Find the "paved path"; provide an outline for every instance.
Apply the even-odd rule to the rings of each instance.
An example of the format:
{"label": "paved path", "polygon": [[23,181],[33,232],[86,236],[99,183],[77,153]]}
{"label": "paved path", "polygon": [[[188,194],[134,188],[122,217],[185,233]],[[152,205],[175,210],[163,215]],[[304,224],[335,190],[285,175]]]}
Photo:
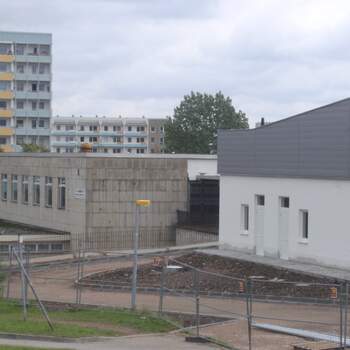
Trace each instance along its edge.
{"label": "paved path", "polygon": [[197,251],[205,254],[214,255],[231,258],[238,259],[245,261],[253,262],[267,265],[277,267],[289,269],[298,272],[302,272],[313,275],[334,278],[342,280],[350,281],[350,270],[343,269],[330,267],[321,266],[309,263],[302,263],[290,260],[285,260],[263,256],[259,256],[252,254],[242,252],[229,249],[217,248],[211,249],[200,249]]}
{"label": "paved path", "polygon": [[0,344],[3,345],[28,346],[35,347],[39,349],[41,348],[85,350],[140,350],[138,349],[147,350],[176,350],[180,349],[187,350],[211,350],[219,348],[211,344],[197,344],[185,342],[184,337],[172,334],[170,335],[152,335],[128,337],[121,337],[99,342],[77,343],[64,343],[41,341],[17,340],[0,339]]}

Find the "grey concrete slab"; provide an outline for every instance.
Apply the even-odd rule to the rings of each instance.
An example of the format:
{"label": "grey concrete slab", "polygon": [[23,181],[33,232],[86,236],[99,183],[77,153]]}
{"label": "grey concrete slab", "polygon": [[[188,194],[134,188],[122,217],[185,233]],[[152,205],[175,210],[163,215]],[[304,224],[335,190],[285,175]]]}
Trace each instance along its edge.
{"label": "grey concrete slab", "polygon": [[211,344],[198,344],[185,342],[185,338],[181,335],[170,334],[166,335],[149,335],[125,337],[118,337],[113,339],[100,342],[65,343],[22,340],[16,340],[0,339],[0,345],[27,346],[41,348],[63,349],[82,350],[130,350],[137,350],[141,349],[146,350],[161,350],[165,349],[170,350],[176,350],[180,349],[187,350],[212,350],[218,347]]}
{"label": "grey concrete slab", "polygon": [[213,248],[211,249],[200,249],[197,251],[206,254],[219,256],[247,261],[272,266],[278,268],[283,268],[298,272],[306,273],[311,275],[325,277],[334,278],[346,281],[350,281],[350,268],[349,270],[332,267],[322,266],[309,263],[299,262],[291,260],[286,260],[270,257],[263,256],[259,256],[231,249],[218,248]]}

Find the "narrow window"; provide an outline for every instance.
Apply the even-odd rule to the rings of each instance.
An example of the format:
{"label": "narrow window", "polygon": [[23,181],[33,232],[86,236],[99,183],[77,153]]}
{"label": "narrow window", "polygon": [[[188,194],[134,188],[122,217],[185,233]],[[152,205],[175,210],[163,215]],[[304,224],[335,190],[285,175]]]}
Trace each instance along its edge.
{"label": "narrow window", "polygon": [[8,181],[7,174],[2,174],[1,177],[1,199],[3,200],[7,200],[8,194]]}
{"label": "narrow window", "polygon": [[301,235],[302,239],[307,240],[309,236],[309,220],[308,211],[306,210],[300,210],[301,229]]}
{"label": "narrow window", "polygon": [[33,205],[38,206],[40,206],[40,177],[38,176],[33,176]]}
{"label": "narrow window", "polygon": [[22,177],[22,184],[21,188],[22,194],[22,203],[24,204],[28,204],[29,200],[29,180],[28,176],[24,175]]}
{"label": "narrow window", "polygon": [[290,202],[289,204],[290,200],[289,202],[289,197],[280,197],[280,206],[283,208],[289,208]]}
{"label": "narrow window", "polygon": [[258,206],[264,206],[265,204],[265,196],[263,195],[256,195],[256,202]]}
{"label": "narrow window", "polygon": [[58,209],[65,209],[66,207],[66,185],[65,178],[61,177],[59,177],[58,180]]}
{"label": "narrow window", "polygon": [[242,204],[241,209],[241,225],[243,230],[245,231],[249,231],[249,206],[245,204]]}
{"label": "narrow window", "polygon": [[52,177],[45,177],[45,206],[48,208],[52,208]]}
{"label": "narrow window", "polygon": [[18,176],[16,175],[12,175],[11,178],[11,201],[16,202],[17,202],[18,198]]}

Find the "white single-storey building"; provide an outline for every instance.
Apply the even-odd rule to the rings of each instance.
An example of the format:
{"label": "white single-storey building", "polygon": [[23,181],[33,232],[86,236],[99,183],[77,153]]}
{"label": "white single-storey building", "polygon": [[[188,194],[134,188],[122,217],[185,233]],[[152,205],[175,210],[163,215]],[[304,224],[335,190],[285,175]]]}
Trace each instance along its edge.
{"label": "white single-storey building", "polygon": [[254,129],[246,130],[223,130],[219,132],[218,153],[218,172],[220,176],[220,243],[224,246],[257,254],[345,268],[350,268],[350,98]]}

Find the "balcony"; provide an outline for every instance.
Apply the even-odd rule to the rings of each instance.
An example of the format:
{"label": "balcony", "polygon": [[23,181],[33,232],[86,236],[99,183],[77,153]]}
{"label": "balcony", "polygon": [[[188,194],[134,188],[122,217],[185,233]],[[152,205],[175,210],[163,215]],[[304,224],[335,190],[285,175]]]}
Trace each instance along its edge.
{"label": "balcony", "polygon": [[146,131],[139,131],[141,132],[133,131],[125,131],[124,134],[125,137],[147,137],[148,135]]}
{"label": "balcony", "polygon": [[18,80],[38,81],[50,81],[51,79],[51,75],[49,74],[40,74],[26,73],[22,73],[16,72],[15,75],[15,79]]}
{"label": "balcony", "polygon": [[15,147],[13,145],[9,144],[4,144],[6,145],[0,145],[0,149],[4,152],[6,153],[11,152],[15,152]]}
{"label": "balcony", "polygon": [[37,117],[50,118],[51,116],[51,110],[47,109],[39,110],[34,110],[25,108],[23,109],[15,109],[15,116],[18,117]]}
{"label": "balcony", "polygon": [[48,128],[34,128],[36,129],[23,127],[21,128],[16,128],[15,131],[16,136],[50,136],[50,129]]}
{"label": "balcony", "polygon": [[51,135],[56,136],[76,136],[76,130],[52,130],[51,133]]}
{"label": "balcony", "polygon": [[123,148],[124,146],[124,144],[122,143],[101,142],[95,145],[98,147],[104,147],[119,148]]}
{"label": "balcony", "polygon": [[13,129],[8,127],[0,127],[0,136],[4,136],[9,137],[13,135],[14,133]]}
{"label": "balcony", "polygon": [[124,147],[127,148],[147,148],[147,144],[145,143],[124,143]]}
{"label": "balcony", "polygon": [[19,99],[38,99],[47,100],[51,99],[51,94],[50,92],[42,91],[16,91],[16,98]]}
{"label": "balcony", "polygon": [[14,78],[14,74],[10,72],[1,72],[0,75],[0,80],[3,81],[12,81]]}
{"label": "balcony", "polygon": [[2,90],[4,91],[0,91],[0,99],[11,99],[15,96],[14,95],[13,91],[9,90]]}
{"label": "balcony", "polygon": [[0,109],[0,117],[3,118],[11,118],[13,115],[14,114],[12,109]]}
{"label": "balcony", "polygon": [[101,130],[100,133],[101,136],[121,136],[123,135],[122,131],[107,131]]}
{"label": "balcony", "polygon": [[14,57],[15,56],[11,55],[0,54],[0,62],[9,63],[13,62],[14,61]]}
{"label": "balcony", "polygon": [[47,55],[40,56],[38,55],[34,55],[26,54],[24,55],[16,55],[16,62],[24,62],[43,63],[51,63],[51,56]]}
{"label": "balcony", "polygon": [[52,143],[51,141],[51,146],[58,147],[66,146],[70,147],[74,147],[78,145],[78,142],[74,141],[53,141]]}

